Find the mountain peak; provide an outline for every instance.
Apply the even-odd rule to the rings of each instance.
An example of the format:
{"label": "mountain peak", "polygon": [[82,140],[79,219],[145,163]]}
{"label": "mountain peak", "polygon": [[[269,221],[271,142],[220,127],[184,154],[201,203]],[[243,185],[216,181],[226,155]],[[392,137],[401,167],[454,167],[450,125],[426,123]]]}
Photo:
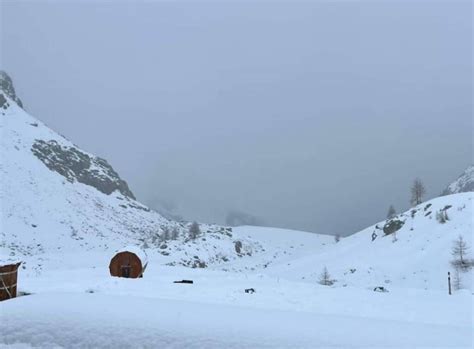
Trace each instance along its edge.
{"label": "mountain peak", "polygon": [[[16,94],[12,79],[11,78],[5,71],[1,70],[0,71],[0,92],[2,92],[8,97],[15,102],[22,108],[23,108],[23,106],[22,102],[18,96]],[[5,103],[3,95],[1,98],[0,96],[0,107]]]}
{"label": "mountain peak", "polygon": [[474,163],[473,165],[468,166],[462,174],[443,191],[442,195],[447,195],[465,192],[474,192]]}

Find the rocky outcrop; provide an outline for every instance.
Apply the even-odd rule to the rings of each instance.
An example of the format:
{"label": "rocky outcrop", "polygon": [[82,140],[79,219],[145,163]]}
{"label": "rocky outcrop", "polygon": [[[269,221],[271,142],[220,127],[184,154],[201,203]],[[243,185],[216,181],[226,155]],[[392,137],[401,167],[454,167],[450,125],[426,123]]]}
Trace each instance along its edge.
{"label": "rocky outcrop", "polygon": [[6,110],[9,106],[9,104],[3,93],[0,92],[0,109],[2,109]]}
{"label": "rocky outcrop", "polygon": [[110,194],[116,190],[132,199],[136,199],[125,181],[121,179],[107,161],[101,158],[91,156],[73,147],[62,146],[56,141],[52,140],[47,142],[43,140],[36,140],[31,149],[34,155],[46,165],[49,169],[58,173],[64,177],[70,182],[76,181],[93,187],[105,194]]}
{"label": "rocky outcrop", "polygon": [[[9,75],[5,72],[0,70],[0,91],[2,91],[8,97],[15,102],[22,108],[23,108],[23,106],[22,102],[18,96],[16,94],[13,84],[12,80]],[[0,108],[4,108],[5,103],[7,103],[6,100],[3,95],[0,98]]]}
{"label": "rocky outcrop", "polygon": [[389,235],[394,233],[402,228],[405,222],[401,220],[394,218],[393,219],[387,220],[387,221],[383,228],[383,231],[385,235]]}
{"label": "rocky outcrop", "polygon": [[234,247],[237,254],[240,255],[242,251],[242,242],[238,240],[234,242]]}

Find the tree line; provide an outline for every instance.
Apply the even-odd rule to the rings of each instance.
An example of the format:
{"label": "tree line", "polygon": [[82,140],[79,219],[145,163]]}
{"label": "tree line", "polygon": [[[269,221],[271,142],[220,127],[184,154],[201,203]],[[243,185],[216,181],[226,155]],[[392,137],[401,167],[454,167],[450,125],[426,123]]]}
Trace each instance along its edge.
{"label": "tree line", "polygon": [[[409,201],[412,207],[421,204],[426,193],[426,190],[424,185],[421,179],[419,178],[415,178],[410,188],[410,201]],[[390,205],[388,210],[387,213],[387,219],[391,219],[395,217],[397,215],[397,211],[393,205]]]}

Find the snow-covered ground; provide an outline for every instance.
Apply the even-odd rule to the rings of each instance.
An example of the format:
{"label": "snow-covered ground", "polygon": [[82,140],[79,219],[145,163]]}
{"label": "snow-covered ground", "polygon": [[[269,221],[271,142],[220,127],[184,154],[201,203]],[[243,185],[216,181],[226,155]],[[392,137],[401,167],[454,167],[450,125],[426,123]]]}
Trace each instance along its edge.
{"label": "snow-covered ground", "polygon": [[[154,247],[147,249],[149,264],[142,279],[113,278],[109,274],[108,265],[113,255],[112,251],[70,249],[24,257],[27,264],[42,263],[41,269],[28,268],[20,270],[19,291],[32,294],[0,303],[0,347],[17,348],[94,348],[98,347],[115,348],[259,348],[372,347],[411,348],[415,347],[472,348],[474,343],[472,271],[462,273],[463,289],[447,293],[447,271],[454,272],[450,264],[452,243],[460,234],[472,247],[472,193],[462,193],[434,199],[395,217],[404,223],[395,235],[382,233],[387,222],[379,223],[336,243],[333,237],[289,230],[257,227],[239,227],[232,230],[233,240],[257,241],[262,250],[251,256],[241,256],[201,268],[168,265],[169,257],[162,255],[161,249]],[[335,281],[333,286],[318,285],[319,274],[325,265]],[[183,253],[199,252],[200,242],[175,242]],[[447,207],[448,221],[440,223],[433,214]],[[229,244],[216,239],[217,248],[225,250]],[[183,279],[195,280],[193,285],[172,283]],[[390,292],[373,292],[376,286],[384,286]],[[251,295],[243,291],[252,287],[257,291]],[[372,241],[373,232],[378,236]]]}
{"label": "snow-covered ground", "polygon": [[[470,348],[472,344],[472,294],[463,290],[450,296],[443,290],[429,291],[414,289],[392,289],[387,293],[378,293],[371,290],[349,287],[332,288],[319,285],[314,282],[298,282],[257,273],[247,274],[151,264],[143,279],[110,278],[106,267],[94,268],[52,270],[46,274],[22,280],[23,289],[35,294],[0,303],[0,312],[2,320],[0,344],[33,344],[42,348],[63,347],[123,347],[134,348],[173,347],[213,348],[236,347],[254,348],[271,347],[398,347],[445,347],[449,346]],[[172,283],[182,278],[195,280],[193,285]],[[255,288],[256,294],[246,294],[244,288]]]}
{"label": "snow-covered ground", "polygon": [[[447,294],[445,271],[450,261],[438,258],[436,263],[430,263],[432,256],[425,260],[418,250],[422,240],[426,249],[431,250],[434,242],[426,243],[426,239],[414,240],[415,247],[411,251],[402,241],[413,239],[412,230],[399,231],[395,243],[390,235],[371,242],[371,228],[335,243],[326,236],[271,228],[241,227],[233,230],[235,237],[258,239],[269,252],[247,259],[241,258],[208,268],[188,268],[181,266],[167,266],[161,253],[148,249],[149,264],[142,279],[111,278],[107,269],[111,255],[89,251],[65,255],[62,251],[50,255],[40,273],[20,273],[20,291],[32,293],[0,304],[0,312],[2,321],[0,343],[11,348],[28,348],[32,345],[43,348],[66,347],[159,348],[241,348],[390,347],[394,348],[441,347],[471,348],[473,344],[473,295],[469,289],[457,290],[451,296]],[[317,283],[318,272],[324,264],[339,278],[338,271],[349,262],[360,268],[350,276],[328,288]],[[402,273],[409,274],[413,265],[426,269],[442,264],[441,281],[436,280],[437,274],[432,268],[426,275],[429,283],[409,283],[398,277]],[[391,277],[392,283],[382,283],[390,292],[374,292],[373,288],[385,277]],[[195,284],[176,284],[172,281],[191,278]],[[470,203],[470,194],[458,194],[458,199],[464,198]],[[360,266],[365,265],[371,270],[381,270],[372,275]],[[438,244],[448,244],[453,236],[448,236]],[[254,294],[244,293],[245,288],[255,288]],[[381,251],[386,251],[387,258],[380,260]],[[397,261],[398,267],[392,265],[391,258]]]}

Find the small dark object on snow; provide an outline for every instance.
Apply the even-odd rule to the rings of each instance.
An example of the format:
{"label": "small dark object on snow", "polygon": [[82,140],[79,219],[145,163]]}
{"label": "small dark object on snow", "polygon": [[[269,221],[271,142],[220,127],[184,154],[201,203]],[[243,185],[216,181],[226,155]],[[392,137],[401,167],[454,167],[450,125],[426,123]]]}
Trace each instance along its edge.
{"label": "small dark object on snow", "polygon": [[189,284],[193,284],[193,280],[181,280],[179,281],[174,281],[174,283],[180,283]]}
{"label": "small dark object on snow", "polygon": [[245,289],[245,293],[249,293],[252,294],[256,292],[254,288],[248,288],[250,289]]}
{"label": "small dark object on snow", "polygon": [[377,287],[375,287],[374,290],[376,292],[388,292],[388,290],[381,286]]}
{"label": "small dark object on snow", "polygon": [[372,237],[372,241],[373,241],[377,238],[377,234],[374,232],[373,231]]}

